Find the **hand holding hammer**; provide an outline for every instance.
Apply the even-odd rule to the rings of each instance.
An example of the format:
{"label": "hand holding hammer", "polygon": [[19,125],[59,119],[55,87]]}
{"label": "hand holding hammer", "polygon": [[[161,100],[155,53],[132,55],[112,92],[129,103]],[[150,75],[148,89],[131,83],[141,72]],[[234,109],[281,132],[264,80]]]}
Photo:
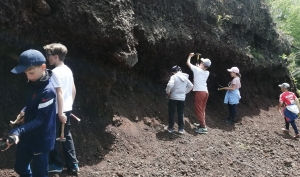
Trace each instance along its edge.
{"label": "hand holding hammer", "polygon": [[219,85],[218,91],[222,90],[226,90],[227,87],[226,87]]}
{"label": "hand holding hammer", "polygon": [[65,142],[66,140],[66,138],[64,136],[64,132],[65,124],[67,120],[67,118],[65,114],[63,113],[62,115],[58,115],[59,118],[62,123],[61,129],[61,133],[60,137],[56,139],[56,141]]}
{"label": "hand holding hammer", "polygon": [[201,54],[200,53],[196,53],[197,57],[197,65],[200,65],[200,58]]}
{"label": "hand holding hammer", "polygon": [[23,112],[21,111],[19,115],[17,117],[15,121],[11,121],[9,122],[13,125],[18,124],[22,124],[24,120],[25,112]]}

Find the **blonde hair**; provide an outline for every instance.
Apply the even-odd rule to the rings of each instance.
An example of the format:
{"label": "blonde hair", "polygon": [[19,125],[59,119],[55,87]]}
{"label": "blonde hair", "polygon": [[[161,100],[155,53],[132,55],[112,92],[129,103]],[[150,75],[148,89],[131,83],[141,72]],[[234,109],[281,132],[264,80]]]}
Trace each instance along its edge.
{"label": "blonde hair", "polygon": [[50,54],[57,55],[58,55],[60,61],[64,61],[65,57],[66,56],[68,51],[67,50],[66,46],[62,45],[64,44],[58,43],[51,43],[53,44],[46,45],[43,47],[46,51],[50,51],[52,53]]}

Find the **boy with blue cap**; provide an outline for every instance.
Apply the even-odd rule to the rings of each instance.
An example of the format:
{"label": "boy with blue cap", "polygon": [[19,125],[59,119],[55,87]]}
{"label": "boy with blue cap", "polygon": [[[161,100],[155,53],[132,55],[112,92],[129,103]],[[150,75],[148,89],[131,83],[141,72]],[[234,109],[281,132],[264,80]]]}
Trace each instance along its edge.
{"label": "boy with blue cap", "polygon": [[22,53],[19,58],[18,66],[11,70],[12,73],[18,74],[24,72],[28,79],[28,90],[26,98],[26,106],[22,109],[21,113],[24,114],[24,124],[23,124],[9,132],[10,137],[14,137],[14,143],[7,141],[7,146],[6,151],[13,143],[18,144],[16,154],[14,169],[21,177],[48,177],[48,158],[50,150],[52,150],[54,146],[55,137],[56,109],[55,105],[56,99],[56,93],[50,81],[52,73],[50,70],[46,70],[45,58],[41,52],[31,49]]}

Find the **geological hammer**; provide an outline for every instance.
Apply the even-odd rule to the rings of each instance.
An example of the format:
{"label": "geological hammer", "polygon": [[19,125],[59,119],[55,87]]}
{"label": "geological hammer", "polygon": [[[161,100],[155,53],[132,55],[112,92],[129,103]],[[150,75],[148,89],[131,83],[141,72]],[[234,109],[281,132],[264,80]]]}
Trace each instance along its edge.
{"label": "geological hammer", "polygon": [[225,90],[226,87],[219,85],[218,90],[218,91],[223,90]]}
{"label": "geological hammer", "polygon": [[201,54],[200,53],[196,53],[197,57],[197,63],[199,66],[200,62],[200,58]]}
{"label": "geological hammer", "polygon": [[56,141],[63,142],[67,141],[66,140],[65,136],[64,138],[64,133],[65,123],[62,123],[61,130],[61,134],[59,138],[56,138]]}
{"label": "geological hammer", "polygon": [[71,114],[71,118],[72,117],[78,121],[79,122],[82,120],[76,116],[75,115],[71,113],[70,116]]}

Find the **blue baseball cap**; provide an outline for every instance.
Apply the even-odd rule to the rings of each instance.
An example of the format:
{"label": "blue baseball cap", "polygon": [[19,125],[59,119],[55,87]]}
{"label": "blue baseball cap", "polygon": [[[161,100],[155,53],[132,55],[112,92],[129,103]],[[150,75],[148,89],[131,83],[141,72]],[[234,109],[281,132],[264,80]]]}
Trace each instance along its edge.
{"label": "blue baseball cap", "polygon": [[19,74],[23,72],[29,68],[31,66],[36,66],[44,64],[46,61],[45,57],[44,56],[40,51],[32,49],[31,49],[24,51],[19,57],[18,65],[13,69],[11,71],[12,73]]}

